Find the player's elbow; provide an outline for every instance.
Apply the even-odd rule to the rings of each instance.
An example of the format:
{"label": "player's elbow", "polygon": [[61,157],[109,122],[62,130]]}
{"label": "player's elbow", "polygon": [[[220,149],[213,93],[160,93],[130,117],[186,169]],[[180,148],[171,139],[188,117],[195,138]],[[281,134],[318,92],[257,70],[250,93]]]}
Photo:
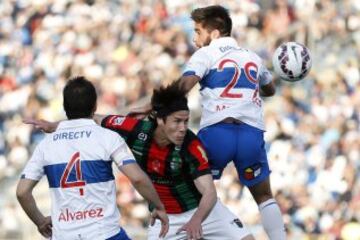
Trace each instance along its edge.
{"label": "player's elbow", "polygon": [[209,205],[213,206],[213,204],[214,206],[217,200],[217,193],[215,188],[210,188],[208,189],[203,193],[203,197],[206,197],[208,199]]}
{"label": "player's elbow", "polygon": [[130,180],[132,184],[136,187],[137,186],[141,186],[146,185],[146,184],[148,181],[148,179],[145,174],[135,174],[131,176],[130,175]]}
{"label": "player's elbow", "polygon": [[29,196],[30,194],[31,196],[31,192],[30,192],[20,184],[18,184],[16,191],[16,196],[19,202],[20,201],[21,201],[28,198]]}
{"label": "player's elbow", "polygon": [[262,86],[260,90],[260,92],[261,96],[265,97],[269,97],[274,96],[276,92],[276,88],[272,85],[274,84],[267,84],[269,85]]}

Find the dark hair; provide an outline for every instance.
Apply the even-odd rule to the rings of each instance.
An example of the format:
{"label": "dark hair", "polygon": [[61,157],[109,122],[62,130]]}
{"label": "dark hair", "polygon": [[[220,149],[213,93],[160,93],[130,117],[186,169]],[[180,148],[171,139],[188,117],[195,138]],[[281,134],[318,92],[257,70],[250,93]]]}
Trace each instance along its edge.
{"label": "dark hair", "polygon": [[73,78],[69,79],[66,85],[63,90],[63,106],[66,113],[68,119],[87,118],[91,117],[95,110],[96,105],[97,97],[96,91],[94,85],[83,76],[78,76]]}
{"label": "dark hair", "polygon": [[220,34],[223,36],[229,36],[231,35],[232,25],[232,21],[229,15],[229,14],[228,10],[223,7],[219,5],[214,5],[206,7],[194,9],[191,13],[191,16],[192,20],[203,25],[201,26],[211,31],[214,30],[219,30]]}
{"label": "dark hair", "polygon": [[165,87],[166,86],[162,86],[158,89],[154,89],[153,94],[151,100],[152,112],[149,119],[153,120],[156,118],[161,118],[166,119],[166,117],[174,112],[184,110],[189,110],[187,104],[186,91],[179,86],[179,81],[176,81]]}

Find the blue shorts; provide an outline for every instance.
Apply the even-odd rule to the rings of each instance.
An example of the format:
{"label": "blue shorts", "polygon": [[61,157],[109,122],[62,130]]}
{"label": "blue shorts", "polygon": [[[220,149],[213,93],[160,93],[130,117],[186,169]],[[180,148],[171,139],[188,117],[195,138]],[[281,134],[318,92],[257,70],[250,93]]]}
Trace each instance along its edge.
{"label": "blue shorts", "polygon": [[107,240],[131,240],[126,233],[124,229],[120,228],[120,232],[117,234],[111,237],[106,239]]}
{"label": "blue shorts", "polygon": [[233,161],[238,173],[239,178],[242,184],[250,187],[263,181],[268,178],[270,172],[265,149],[264,135],[264,131],[244,123],[237,124],[231,123],[223,123],[221,122],[204,128],[199,131],[198,136],[202,142],[207,152],[212,173],[214,179],[220,179],[223,171],[229,162]]}

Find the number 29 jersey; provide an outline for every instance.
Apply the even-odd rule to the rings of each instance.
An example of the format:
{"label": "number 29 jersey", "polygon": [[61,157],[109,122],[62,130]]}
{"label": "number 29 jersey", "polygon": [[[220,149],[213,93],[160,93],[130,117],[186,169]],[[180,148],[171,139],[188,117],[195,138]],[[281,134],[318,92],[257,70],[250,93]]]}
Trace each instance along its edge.
{"label": "number 29 jersey", "polygon": [[239,47],[235,39],[228,37],[223,38],[215,39],[211,41],[210,45],[201,48],[194,53],[190,59],[184,71],[183,76],[188,76],[195,75],[201,78],[200,82],[200,90],[202,106],[202,115],[200,125],[200,129],[219,122],[229,117],[232,117],[257,128],[264,130],[264,126],[262,101],[259,95],[259,86],[270,84],[272,78],[271,74],[263,64],[261,58],[253,52]]}
{"label": "number 29 jersey", "polygon": [[62,121],[55,132],[46,136],[38,145],[22,173],[22,178],[39,181],[45,174],[48,180],[52,202],[51,213],[53,227],[52,240],[60,239],[69,240],[74,239],[79,240],[106,239],[117,234],[120,229],[119,221],[120,215],[116,203],[116,192],[112,164],[112,157],[116,155],[115,165],[119,166],[136,161],[123,139],[116,133],[97,125],[92,119],[78,119],[68,121]]}

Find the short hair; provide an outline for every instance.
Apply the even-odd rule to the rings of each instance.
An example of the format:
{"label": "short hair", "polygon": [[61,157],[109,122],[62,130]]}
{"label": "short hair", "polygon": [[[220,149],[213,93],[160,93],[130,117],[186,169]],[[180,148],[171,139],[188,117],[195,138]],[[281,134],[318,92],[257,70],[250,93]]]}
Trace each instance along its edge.
{"label": "short hair", "polygon": [[150,119],[154,120],[156,118],[161,118],[166,119],[166,117],[174,112],[184,110],[189,110],[187,103],[188,103],[186,95],[186,91],[180,86],[179,81],[175,81],[167,86],[162,86],[158,89],[154,89],[153,94],[151,100],[152,111]]}
{"label": "short hair", "polygon": [[95,110],[97,98],[96,90],[93,84],[83,76],[78,76],[69,79],[65,86],[63,90],[63,106],[68,119],[87,118],[91,117]]}
{"label": "short hair", "polygon": [[230,17],[229,13],[227,9],[219,5],[214,5],[206,7],[194,9],[191,13],[191,16],[192,20],[203,25],[201,26],[206,29],[211,31],[214,30],[219,30],[220,34],[223,36],[229,36],[231,35],[232,27],[232,21]]}

